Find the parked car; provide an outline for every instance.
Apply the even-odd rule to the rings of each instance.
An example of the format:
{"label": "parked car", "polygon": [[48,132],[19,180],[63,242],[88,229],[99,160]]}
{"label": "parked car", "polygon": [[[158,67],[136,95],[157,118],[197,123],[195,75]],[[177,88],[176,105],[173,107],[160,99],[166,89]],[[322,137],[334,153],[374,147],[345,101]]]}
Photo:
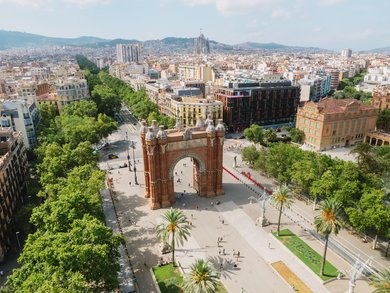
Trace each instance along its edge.
{"label": "parked car", "polygon": [[109,160],[113,159],[117,159],[118,157],[118,155],[114,154],[108,154],[108,159],[111,159]]}

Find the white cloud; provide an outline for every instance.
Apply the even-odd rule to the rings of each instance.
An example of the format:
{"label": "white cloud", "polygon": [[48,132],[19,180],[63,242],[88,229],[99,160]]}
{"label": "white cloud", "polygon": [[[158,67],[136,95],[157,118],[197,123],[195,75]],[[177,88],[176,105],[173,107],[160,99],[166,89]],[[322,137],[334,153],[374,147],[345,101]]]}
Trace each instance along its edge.
{"label": "white cloud", "polygon": [[202,5],[206,5],[210,4],[216,6],[217,10],[225,14],[233,14],[246,12],[252,10],[250,9],[258,8],[275,4],[285,0],[182,0],[191,6]]}
{"label": "white cloud", "polygon": [[14,4],[22,6],[27,6],[38,7],[48,3],[50,1],[48,0],[0,0],[0,4],[5,3],[5,4],[9,3],[10,4]]}
{"label": "white cloud", "polygon": [[293,14],[289,11],[281,9],[276,9],[278,10],[274,10],[271,15],[274,18],[287,18],[291,16]]}
{"label": "white cloud", "polygon": [[93,5],[106,4],[108,4],[113,1],[111,0],[63,0],[63,1],[74,4],[75,5],[81,7]]}
{"label": "white cloud", "polygon": [[340,3],[341,2],[345,0],[320,0],[318,1],[320,5],[324,6],[328,6]]}

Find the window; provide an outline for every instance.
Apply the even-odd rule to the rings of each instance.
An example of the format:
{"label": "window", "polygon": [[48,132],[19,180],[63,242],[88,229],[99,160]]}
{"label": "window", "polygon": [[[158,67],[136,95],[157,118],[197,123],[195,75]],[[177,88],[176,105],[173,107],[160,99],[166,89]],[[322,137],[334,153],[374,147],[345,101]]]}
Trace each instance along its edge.
{"label": "window", "polygon": [[320,122],[317,122],[316,124],[316,128],[319,129],[320,127]]}

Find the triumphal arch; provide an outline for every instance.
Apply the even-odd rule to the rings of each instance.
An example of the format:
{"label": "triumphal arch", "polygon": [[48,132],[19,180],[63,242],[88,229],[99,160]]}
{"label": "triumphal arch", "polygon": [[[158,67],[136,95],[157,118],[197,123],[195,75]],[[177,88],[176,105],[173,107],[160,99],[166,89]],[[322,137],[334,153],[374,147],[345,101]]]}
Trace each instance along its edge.
{"label": "triumphal arch", "polygon": [[145,183],[145,197],[151,199],[150,205],[151,209],[156,209],[169,207],[175,202],[174,183],[174,169],[176,164],[182,159],[188,157],[192,157],[193,167],[192,185],[200,197],[212,197],[224,194],[222,183],[223,161],[223,149],[225,129],[221,119],[215,128],[210,117],[205,121],[200,119],[195,127],[182,128],[179,122],[176,123],[175,129],[165,130],[163,126],[158,127],[156,121],[153,121],[151,126],[147,127],[146,122],[142,121],[142,126],[140,130],[143,151]]}

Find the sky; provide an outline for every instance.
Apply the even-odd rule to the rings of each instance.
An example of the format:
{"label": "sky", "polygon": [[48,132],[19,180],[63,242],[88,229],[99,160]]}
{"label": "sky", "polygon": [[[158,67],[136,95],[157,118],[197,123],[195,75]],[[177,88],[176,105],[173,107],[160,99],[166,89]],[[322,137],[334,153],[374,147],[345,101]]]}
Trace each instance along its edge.
{"label": "sky", "polygon": [[26,32],[56,37],[94,36],[110,39],[120,38],[141,40],[160,39],[167,37],[197,37],[202,27],[204,35],[212,40],[229,44],[236,44],[249,41],[263,43],[273,42],[286,45],[309,46],[338,50],[349,48],[356,51],[390,46],[390,0],[385,0],[0,0],[0,29]]}

